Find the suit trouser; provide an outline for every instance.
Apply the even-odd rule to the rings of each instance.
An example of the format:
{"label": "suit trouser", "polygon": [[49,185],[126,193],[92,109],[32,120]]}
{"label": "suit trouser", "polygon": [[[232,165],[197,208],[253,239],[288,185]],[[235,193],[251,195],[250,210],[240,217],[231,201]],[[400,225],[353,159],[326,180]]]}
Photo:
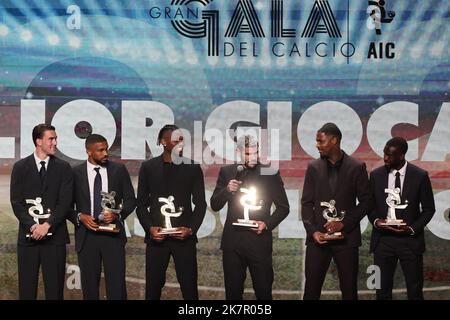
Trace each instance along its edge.
{"label": "suit trouser", "polygon": [[339,247],[327,244],[323,245],[318,245],[314,243],[309,243],[306,249],[305,272],[306,281],[303,300],[316,300],[320,299],[322,287],[332,258],[337,266],[340,288],[343,300],[357,300],[357,281],[358,275],[359,247]]}
{"label": "suit trouser", "polygon": [[106,296],[108,300],[123,300],[127,298],[125,275],[125,243],[122,239],[115,235],[111,235],[107,233],[94,233],[87,230],[85,239],[81,250],[78,254],[78,260],[80,268],[83,297],[86,300],[98,300],[102,265],[103,264],[105,280]]}
{"label": "suit trouser", "polygon": [[243,300],[244,285],[248,266],[250,273],[255,294],[258,300],[272,300],[272,286],[274,278],[274,274],[272,264],[272,250],[266,250],[262,251],[257,248],[246,247],[245,244],[233,250],[223,250],[223,261],[224,277],[226,296],[227,300]]}
{"label": "suit trouser", "polygon": [[195,240],[187,240],[183,241],[172,239],[167,239],[162,243],[153,243],[147,244],[146,251],[146,300],[159,300],[161,297],[161,293],[166,281],[166,272],[171,254],[174,260],[177,278],[182,292],[183,299],[188,300],[198,300],[197,271],[196,244]]}
{"label": "suit trouser", "polygon": [[51,300],[63,300],[65,273],[66,251],[66,245],[57,245],[41,243],[32,246],[18,245],[17,250],[18,259],[19,291],[19,299],[24,300],[33,300],[37,298],[39,270],[41,265],[46,299]]}
{"label": "suit trouser", "polygon": [[380,267],[381,275],[381,288],[376,291],[377,299],[380,300],[392,300],[392,291],[395,272],[398,260],[400,260],[400,264],[404,275],[407,289],[407,296],[409,300],[423,300],[423,258],[422,254],[417,254],[413,252],[401,238],[389,237],[390,238],[382,237],[374,251],[374,264]]}

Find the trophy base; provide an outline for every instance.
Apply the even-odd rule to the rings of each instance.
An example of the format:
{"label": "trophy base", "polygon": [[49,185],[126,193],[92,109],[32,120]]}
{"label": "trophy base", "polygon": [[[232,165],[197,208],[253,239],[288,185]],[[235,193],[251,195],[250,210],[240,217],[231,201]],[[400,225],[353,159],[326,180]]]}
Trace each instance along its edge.
{"label": "trophy base", "polygon": [[238,219],[237,222],[234,222],[233,225],[238,226],[253,228],[258,228],[258,225],[254,220]]}
{"label": "trophy base", "polygon": [[98,232],[102,232],[119,233],[120,231],[120,229],[115,226],[117,225],[113,224],[108,224],[106,225],[101,225],[95,230]]}
{"label": "trophy base", "polygon": [[385,220],[381,222],[380,223],[381,226],[404,226],[407,224],[401,219],[395,219],[390,220]]}
{"label": "trophy base", "polygon": [[320,236],[320,240],[323,241],[327,241],[340,240],[344,239],[344,237],[342,233],[340,232],[336,232],[332,234],[325,234],[324,236]]}
{"label": "trophy base", "polygon": [[[27,233],[26,236],[26,238],[33,240],[35,240],[32,238],[32,234],[31,233]],[[52,233],[47,233],[46,238],[48,236],[52,236]]]}
{"label": "trophy base", "polygon": [[160,232],[157,233],[163,235],[177,234],[181,234],[183,232],[178,229],[180,228],[162,228]]}

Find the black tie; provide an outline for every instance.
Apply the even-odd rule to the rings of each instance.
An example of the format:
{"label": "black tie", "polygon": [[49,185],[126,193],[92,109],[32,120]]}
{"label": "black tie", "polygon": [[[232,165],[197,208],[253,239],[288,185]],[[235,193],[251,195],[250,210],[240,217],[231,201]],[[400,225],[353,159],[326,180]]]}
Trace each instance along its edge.
{"label": "black tie", "polygon": [[401,195],[401,187],[400,176],[400,172],[397,171],[395,175],[396,176],[395,181],[395,188],[399,188],[400,192]]}
{"label": "black tie", "polygon": [[93,190],[94,196],[93,194],[94,202],[94,218],[98,218],[101,213],[102,210],[101,205],[101,201],[102,181],[100,173],[100,167],[94,168],[95,172],[96,170],[96,175],[94,181],[94,186]]}
{"label": "black tie", "polygon": [[39,171],[39,173],[40,179],[42,184],[44,184],[45,179],[46,175],[46,170],[45,166],[46,162],[44,161],[40,161],[41,167]]}

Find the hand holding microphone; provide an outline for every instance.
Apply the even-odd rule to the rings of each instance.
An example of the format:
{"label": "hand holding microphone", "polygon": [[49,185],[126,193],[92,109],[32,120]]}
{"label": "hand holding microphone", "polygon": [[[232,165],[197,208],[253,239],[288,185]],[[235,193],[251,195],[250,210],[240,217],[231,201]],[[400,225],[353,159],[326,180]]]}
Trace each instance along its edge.
{"label": "hand holding microphone", "polygon": [[238,165],[236,174],[235,179],[230,180],[227,186],[227,191],[232,193],[233,195],[239,190],[240,186],[242,183],[242,181],[241,181],[244,175],[245,169],[246,168],[242,165]]}

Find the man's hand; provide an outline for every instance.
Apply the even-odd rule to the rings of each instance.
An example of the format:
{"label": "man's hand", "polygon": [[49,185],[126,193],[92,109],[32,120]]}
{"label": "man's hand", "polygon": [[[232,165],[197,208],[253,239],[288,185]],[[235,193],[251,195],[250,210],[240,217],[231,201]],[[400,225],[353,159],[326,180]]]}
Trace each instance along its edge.
{"label": "man's hand", "polygon": [[159,234],[162,228],[160,227],[150,227],[150,235],[151,239],[157,242],[161,242],[165,239],[167,235]]}
{"label": "man's hand", "polygon": [[185,240],[192,235],[192,229],[187,227],[177,227],[178,231],[180,231],[180,233],[171,234],[170,236],[176,239],[181,240]]}
{"label": "man's hand", "polygon": [[242,185],[242,181],[234,180],[235,179],[231,180],[230,180],[227,186],[227,191],[231,193],[239,191],[238,190],[241,183]]}
{"label": "man's hand", "polygon": [[413,231],[411,227],[406,225],[398,225],[400,226],[392,225],[383,225],[382,223],[386,222],[386,220],[384,219],[377,219],[375,223],[376,228],[380,229],[381,230],[390,232],[401,235],[408,235],[413,234]]}
{"label": "man's hand", "polygon": [[340,232],[344,227],[344,225],[342,222],[336,221],[332,221],[334,222],[327,222],[324,226],[328,234],[332,234],[336,232]]}
{"label": "man's hand", "polygon": [[35,240],[40,240],[44,239],[47,234],[50,227],[50,224],[46,222],[42,224],[36,224],[32,226],[32,238]]}
{"label": "man's hand", "polygon": [[321,237],[323,237],[327,234],[317,231],[315,232],[314,232],[312,236],[314,241],[315,241],[315,243],[320,245],[328,243],[328,241],[322,240],[321,241]]}
{"label": "man's hand", "polygon": [[107,210],[103,210],[103,222],[107,224],[109,224],[113,222],[117,219],[118,216],[114,213],[111,212]]}
{"label": "man's hand", "polygon": [[95,221],[91,214],[85,213],[81,213],[79,219],[80,221],[88,230],[95,231],[97,230],[99,226]]}
{"label": "man's hand", "polygon": [[267,231],[267,227],[265,223],[266,222],[260,221],[255,221],[258,225],[258,227],[256,228],[252,228],[250,229],[258,235],[265,231],[266,229]]}

